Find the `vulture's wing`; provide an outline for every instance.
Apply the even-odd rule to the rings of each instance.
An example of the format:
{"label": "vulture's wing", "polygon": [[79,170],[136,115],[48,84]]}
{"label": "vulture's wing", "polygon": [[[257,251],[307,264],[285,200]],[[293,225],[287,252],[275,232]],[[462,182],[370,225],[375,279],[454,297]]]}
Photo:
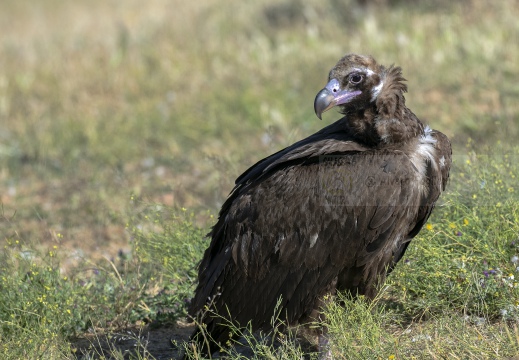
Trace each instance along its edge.
{"label": "vulture's wing", "polygon": [[[308,309],[313,309],[318,298],[330,290],[322,286],[330,286],[338,276],[339,287],[362,292],[367,290],[355,287],[360,283],[373,285],[382,267],[390,266],[398,251],[408,242],[410,234],[417,226],[421,227],[431,212],[424,208],[436,201],[423,192],[423,184],[417,184],[417,171],[407,156],[396,150],[369,150],[350,140],[338,140],[329,134],[310,142],[306,139],[258,163],[239,178],[235,189],[222,209],[219,220],[211,232],[212,241],[200,266],[200,284],[192,303],[191,313],[201,310],[210,298],[219,309],[227,307],[235,320],[242,323],[252,319],[255,329],[268,324],[278,298],[282,298],[282,316],[293,322],[307,315]],[[430,194],[439,195],[440,189],[431,189]],[[428,172],[438,168],[429,163]]]}

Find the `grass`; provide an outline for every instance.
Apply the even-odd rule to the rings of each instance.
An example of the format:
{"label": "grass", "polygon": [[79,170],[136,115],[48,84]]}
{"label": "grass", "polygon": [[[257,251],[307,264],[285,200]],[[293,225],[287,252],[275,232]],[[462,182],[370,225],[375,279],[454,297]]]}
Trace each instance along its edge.
{"label": "grass", "polygon": [[[345,309],[333,302],[327,310],[334,355],[358,353],[358,358],[494,358],[515,356],[519,353],[517,259],[519,250],[518,149],[512,144],[519,134],[517,73],[519,8],[515,1],[489,2],[478,0],[440,3],[433,9],[425,1],[411,6],[404,1],[376,1],[363,6],[354,1],[258,1],[253,4],[231,0],[224,5],[216,1],[175,4],[165,0],[154,0],[145,4],[118,1],[67,2],[51,0],[37,2],[6,0],[0,4],[0,241],[4,248],[0,265],[0,350],[3,358],[71,358],[79,354],[74,338],[90,332],[102,335],[130,326],[164,326],[185,317],[185,303],[194,289],[196,264],[209,240],[203,238],[237,176],[250,164],[330,123],[337,115],[326,114],[324,122],[316,121],[311,104],[316,92],[324,85],[328,69],[346,52],[370,53],[384,64],[401,64],[409,84],[408,105],[417,115],[454,139],[454,166],[448,191],[430,221],[386,283],[383,293],[375,303],[345,301]],[[275,350],[261,343],[252,346],[262,356],[297,358],[300,351],[291,339]],[[153,353],[140,352],[141,359],[154,357]],[[113,358],[124,357],[113,348]]]}

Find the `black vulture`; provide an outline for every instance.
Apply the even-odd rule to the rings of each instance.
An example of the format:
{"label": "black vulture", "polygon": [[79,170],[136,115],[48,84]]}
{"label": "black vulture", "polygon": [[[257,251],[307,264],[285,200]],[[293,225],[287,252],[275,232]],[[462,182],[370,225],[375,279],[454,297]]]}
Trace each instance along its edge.
{"label": "black vulture", "polygon": [[[214,341],[206,351],[210,354],[228,342],[230,330],[216,314],[229,317],[242,327],[250,323],[252,329],[268,329],[279,299],[279,315],[289,326],[315,320],[324,297],[340,290],[374,299],[378,287],[402,257],[410,242],[424,226],[448,180],[452,152],[449,140],[445,135],[424,125],[405,104],[404,94],[407,90],[400,67],[379,65],[373,57],[350,54],[340,59],[330,72],[327,85],[316,95],[314,107],[317,116],[337,105],[344,117],[314,134],[258,162],[238,177],[234,188],[220,210],[218,220],[209,234],[211,242],[199,267],[199,283],[188,313],[199,321]],[[198,329],[191,339],[204,345]]]}

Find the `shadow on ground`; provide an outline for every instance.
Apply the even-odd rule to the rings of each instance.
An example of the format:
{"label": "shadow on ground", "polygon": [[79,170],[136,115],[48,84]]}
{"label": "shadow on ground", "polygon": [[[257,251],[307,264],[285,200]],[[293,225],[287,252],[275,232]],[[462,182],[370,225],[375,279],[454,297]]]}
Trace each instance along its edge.
{"label": "shadow on ground", "polygon": [[181,359],[183,352],[182,344],[187,341],[194,328],[194,324],[183,324],[179,323],[168,327],[155,328],[147,326],[141,328],[135,327],[125,329],[121,331],[104,334],[97,334],[93,332],[75,340],[72,343],[72,347],[76,349],[75,353],[78,360],[95,359],[120,359],[151,358],[159,360],[174,359]]}

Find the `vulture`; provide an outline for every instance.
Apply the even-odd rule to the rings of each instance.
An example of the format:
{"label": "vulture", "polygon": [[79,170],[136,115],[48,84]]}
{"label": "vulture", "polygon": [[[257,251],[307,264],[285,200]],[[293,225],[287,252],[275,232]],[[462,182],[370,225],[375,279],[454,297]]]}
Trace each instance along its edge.
{"label": "vulture", "polygon": [[407,89],[400,67],[379,65],[372,56],[349,54],[339,60],[329,73],[328,84],[315,96],[314,108],[317,117],[321,119],[322,113],[334,107],[338,108],[343,117],[312,135],[256,163],[237,178],[234,188],[220,210],[218,220],[208,235],[211,241],[199,266],[198,284],[188,312],[200,325],[191,338],[209,355],[228,344],[230,331],[223,318],[230,319],[240,326],[250,326],[253,330],[268,329],[277,307],[280,318],[289,326],[319,320],[324,297],[340,291],[372,298],[376,297],[377,289],[404,254],[410,242],[424,226],[448,180],[452,151],[447,136],[423,124],[406,105],[404,95]]}

